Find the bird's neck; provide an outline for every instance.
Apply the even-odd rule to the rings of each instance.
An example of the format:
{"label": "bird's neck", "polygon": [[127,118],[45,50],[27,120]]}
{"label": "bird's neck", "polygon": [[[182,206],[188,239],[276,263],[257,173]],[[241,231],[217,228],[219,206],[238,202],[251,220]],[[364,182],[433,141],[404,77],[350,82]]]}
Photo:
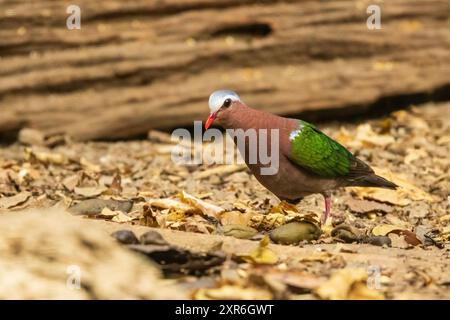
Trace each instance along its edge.
{"label": "bird's neck", "polygon": [[282,128],[283,126],[284,119],[278,116],[262,110],[256,110],[249,107],[243,104],[239,104],[234,112],[234,114],[239,116],[234,116],[223,120],[222,126],[226,129],[240,129],[247,130],[252,128],[255,129],[269,129]]}

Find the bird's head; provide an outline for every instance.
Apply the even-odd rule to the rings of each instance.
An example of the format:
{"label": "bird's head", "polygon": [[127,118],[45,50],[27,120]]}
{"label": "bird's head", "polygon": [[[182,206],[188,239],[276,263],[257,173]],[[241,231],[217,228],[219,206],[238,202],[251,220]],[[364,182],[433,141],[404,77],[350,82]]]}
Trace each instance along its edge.
{"label": "bird's head", "polygon": [[227,116],[230,115],[233,110],[233,107],[238,104],[242,103],[238,95],[234,92],[230,90],[219,90],[212,93],[209,98],[209,104],[210,114],[205,124],[205,129],[208,129],[216,119],[220,122],[222,120],[226,119]]}

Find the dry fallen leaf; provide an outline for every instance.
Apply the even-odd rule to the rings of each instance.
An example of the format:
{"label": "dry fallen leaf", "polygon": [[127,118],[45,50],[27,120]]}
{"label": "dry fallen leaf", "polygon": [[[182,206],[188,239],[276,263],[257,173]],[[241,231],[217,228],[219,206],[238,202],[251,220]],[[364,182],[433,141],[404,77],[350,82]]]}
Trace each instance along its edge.
{"label": "dry fallen leaf", "polygon": [[388,170],[374,167],[373,168],[377,174],[399,185],[398,190],[393,190],[377,188],[367,188],[365,187],[349,188],[361,199],[365,198],[401,206],[405,206],[409,204],[413,201],[420,201],[422,200],[432,202],[438,201],[435,197],[410,183],[409,181],[399,175],[394,174]]}
{"label": "dry fallen leaf", "polygon": [[75,193],[84,197],[90,198],[91,197],[99,196],[100,195],[107,190],[108,190],[108,188],[104,186],[96,186],[94,187],[75,187],[74,190]]}
{"label": "dry fallen leaf", "polygon": [[390,135],[380,134],[374,132],[370,124],[362,124],[357,127],[356,133],[352,133],[348,132],[345,128],[341,128],[340,132],[336,138],[339,142],[356,149],[364,147],[367,148],[380,147],[384,147],[395,142],[395,138]]}
{"label": "dry fallen leaf", "polygon": [[382,224],[377,226],[372,229],[372,234],[376,236],[385,236],[389,235],[389,236],[393,242],[392,246],[398,247],[396,244],[396,237],[390,237],[392,233],[402,238],[406,243],[414,246],[419,245],[422,243],[413,232],[410,231],[398,226],[386,224]]}
{"label": "dry fallen leaf", "polygon": [[406,164],[410,164],[416,160],[420,159],[425,158],[429,155],[428,154],[424,149],[408,148],[406,150],[407,153],[404,159],[404,163]]}
{"label": "dry fallen leaf", "polygon": [[408,230],[403,230],[399,231],[393,231],[393,233],[397,233],[402,236],[403,236],[404,240],[410,245],[416,246],[422,244],[422,243],[417,237],[415,233]]}
{"label": "dry fallen leaf", "polygon": [[243,213],[239,211],[226,211],[228,212],[223,212],[220,216],[220,220],[222,225],[240,225],[247,226],[250,222],[251,216],[252,218],[252,213],[249,212]]}
{"label": "dry fallen leaf", "polygon": [[29,161],[34,158],[35,159],[43,163],[50,164],[58,165],[62,165],[67,164],[68,160],[66,156],[62,154],[58,153],[54,153],[43,151],[35,151],[30,148],[26,148],[24,152],[24,160]]}
{"label": "dry fallen leaf", "polygon": [[435,142],[439,145],[449,145],[450,143],[450,134],[449,134],[439,137],[437,141]]}
{"label": "dry fallen leaf", "polygon": [[391,213],[394,209],[392,206],[374,201],[362,200],[350,198],[351,199],[347,200],[345,204],[349,207],[350,211],[355,212],[353,213],[365,214],[375,212]]}
{"label": "dry fallen leaf", "polygon": [[450,240],[450,225],[447,226],[443,228],[442,229],[440,233],[441,235],[441,239],[445,240],[443,241]]}
{"label": "dry fallen leaf", "polygon": [[8,195],[16,193],[16,188],[15,190],[14,184],[9,174],[10,170],[0,170],[0,194]]}
{"label": "dry fallen leaf", "polygon": [[352,287],[348,295],[347,299],[352,300],[384,300],[384,296],[381,292],[374,289],[369,288],[366,283],[367,282],[356,282]]}
{"label": "dry fallen leaf", "polygon": [[114,211],[108,208],[108,207],[104,207],[106,208],[103,208],[100,214],[101,217],[107,218],[111,218],[116,216],[121,212],[119,211]]}
{"label": "dry fallen leaf", "polygon": [[276,213],[270,213],[268,214],[256,214],[252,215],[250,219],[249,226],[250,226],[258,230],[267,230],[265,231],[271,230],[282,225],[286,222],[286,217],[284,214]]}
{"label": "dry fallen leaf", "polygon": [[395,119],[396,123],[409,127],[414,128],[415,131],[419,130],[423,131],[427,131],[429,129],[429,125],[428,124],[424,119],[417,116],[408,111],[403,110],[399,110],[399,111],[394,112],[390,115]]}
{"label": "dry fallen leaf", "polygon": [[374,289],[369,288],[366,282],[368,275],[367,271],[364,269],[347,269],[339,270],[333,273],[329,280],[318,287],[315,291],[318,296],[322,299],[338,300],[351,299],[378,299],[376,300],[384,299],[384,295],[380,292]]}
{"label": "dry fallen leaf", "polygon": [[93,172],[101,172],[101,167],[98,165],[92,163],[85,158],[83,157],[81,157],[79,163],[86,169]]}
{"label": "dry fallen leaf", "polygon": [[24,203],[31,197],[31,193],[29,192],[23,192],[11,197],[6,197],[0,198],[0,209],[9,209]]}
{"label": "dry fallen leaf", "polygon": [[391,247],[396,248],[403,249],[407,249],[409,246],[404,237],[401,236],[397,234],[391,233],[388,236],[391,241]]}
{"label": "dry fallen leaf", "polygon": [[125,214],[120,211],[117,211],[118,214],[113,217],[111,221],[121,223],[128,222],[133,220],[133,218]]}
{"label": "dry fallen leaf", "polygon": [[152,207],[162,209],[169,209],[178,210],[185,213],[186,215],[193,214],[197,214],[202,213],[200,209],[192,206],[181,201],[177,199],[168,198],[165,198],[161,199],[151,199],[147,200],[147,203]]}
{"label": "dry fallen leaf", "polygon": [[334,255],[331,253],[327,251],[314,251],[312,254],[307,256],[303,257],[300,258],[299,261],[304,262],[322,262],[320,263],[326,262],[332,259],[333,259]]}
{"label": "dry fallen leaf", "polygon": [[298,213],[297,207],[296,206],[285,201],[281,201],[276,205],[271,208],[270,213],[293,214]]}
{"label": "dry fallen leaf", "polygon": [[375,226],[372,230],[372,234],[376,236],[385,236],[392,232],[393,231],[398,230],[402,230],[403,228],[398,226],[386,224],[382,224]]}
{"label": "dry fallen leaf", "polygon": [[66,177],[62,182],[62,183],[67,190],[72,191],[73,191],[78,184],[79,182],[79,175],[77,174],[73,174],[73,175]]}
{"label": "dry fallen leaf", "polygon": [[183,191],[180,196],[181,200],[186,203],[194,207],[199,209],[204,215],[211,216],[215,218],[218,218],[220,213],[224,211],[224,209],[218,206],[208,203],[189,194]]}
{"label": "dry fallen leaf", "polygon": [[278,261],[278,257],[275,252],[274,252],[268,248],[270,242],[267,234],[259,243],[258,247],[248,255],[237,255],[245,261],[250,263],[261,264],[276,264]]}

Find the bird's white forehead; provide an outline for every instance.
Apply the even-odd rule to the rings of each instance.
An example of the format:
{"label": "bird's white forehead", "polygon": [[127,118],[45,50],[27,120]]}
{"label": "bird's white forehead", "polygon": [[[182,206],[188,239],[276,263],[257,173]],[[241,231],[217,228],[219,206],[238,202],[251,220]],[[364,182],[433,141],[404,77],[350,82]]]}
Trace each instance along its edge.
{"label": "bird's white forehead", "polygon": [[218,111],[223,104],[226,99],[230,99],[233,101],[240,101],[240,99],[238,95],[233,91],[229,90],[219,90],[212,93],[209,98],[209,108],[211,113],[214,113]]}

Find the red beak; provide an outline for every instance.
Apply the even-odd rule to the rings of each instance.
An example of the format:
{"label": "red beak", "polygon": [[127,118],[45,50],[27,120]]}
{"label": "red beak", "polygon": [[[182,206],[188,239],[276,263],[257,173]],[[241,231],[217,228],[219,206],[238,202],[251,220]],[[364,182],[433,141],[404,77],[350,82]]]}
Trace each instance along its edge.
{"label": "red beak", "polygon": [[216,118],[216,113],[212,113],[214,114],[210,114],[205,124],[205,129],[207,130],[212,124]]}

